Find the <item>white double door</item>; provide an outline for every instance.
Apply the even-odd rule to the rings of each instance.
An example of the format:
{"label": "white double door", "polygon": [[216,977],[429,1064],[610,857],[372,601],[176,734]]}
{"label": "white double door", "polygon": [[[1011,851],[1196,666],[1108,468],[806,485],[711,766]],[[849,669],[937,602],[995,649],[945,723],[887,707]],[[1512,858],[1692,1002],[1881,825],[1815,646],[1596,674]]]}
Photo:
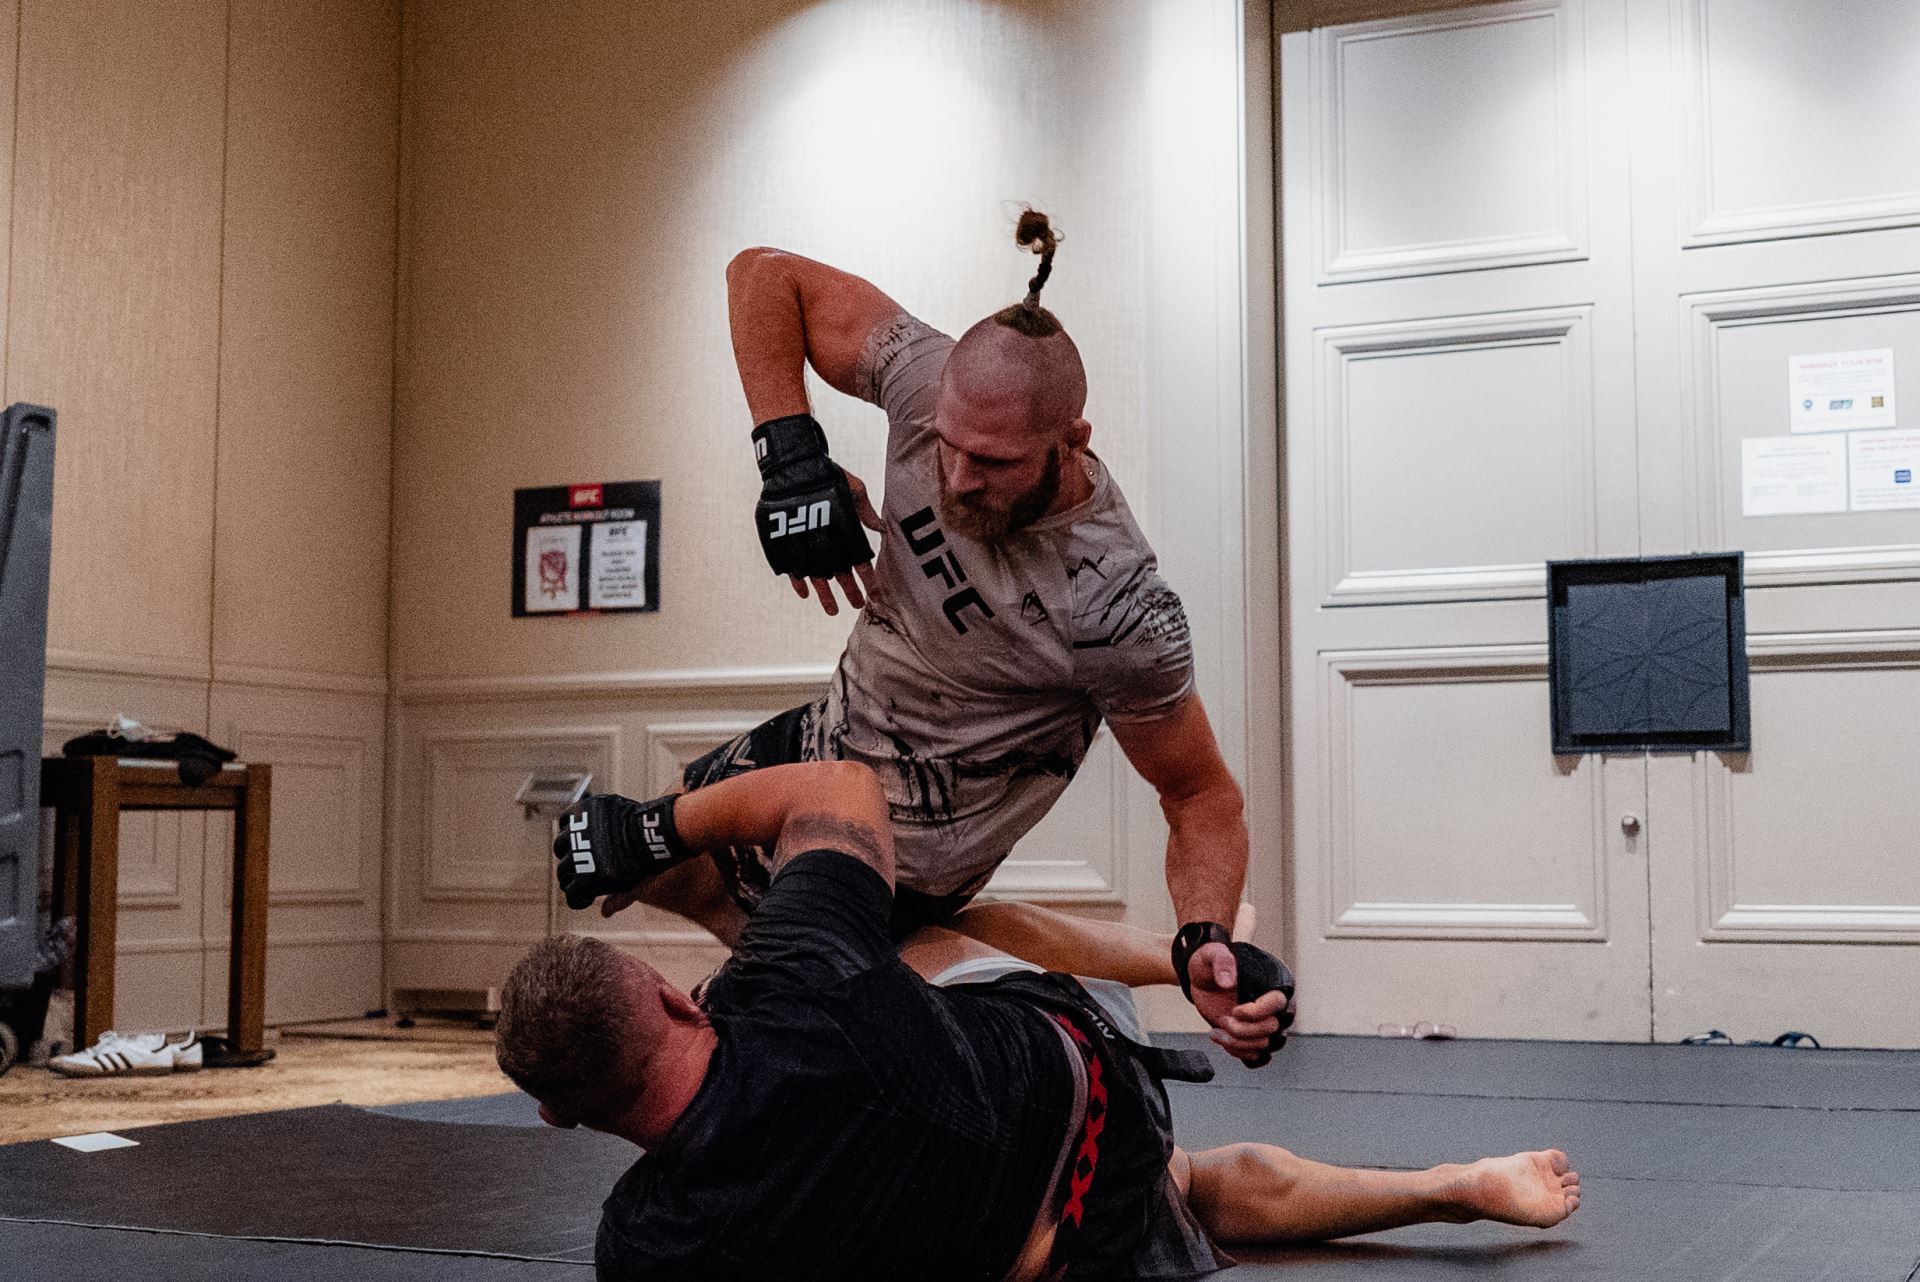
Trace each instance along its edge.
{"label": "white double door", "polygon": [[[1666,1041],[1713,1026],[1745,1038],[1804,1028],[1830,1044],[1920,1046],[1920,691],[1920,509],[1743,516],[1742,440],[1787,435],[1790,356],[1891,348],[1906,422],[1920,430],[1920,10],[1904,0],[1515,0],[1496,5],[1284,36],[1280,64],[1282,156],[1293,927],[1306,1029],[1351,1032],[1433,1018],[1471,1035]],[[1751,753],[1557,757],[1550,754],[1543,563],[1548,559],[1744,550],[1754,735]]]}

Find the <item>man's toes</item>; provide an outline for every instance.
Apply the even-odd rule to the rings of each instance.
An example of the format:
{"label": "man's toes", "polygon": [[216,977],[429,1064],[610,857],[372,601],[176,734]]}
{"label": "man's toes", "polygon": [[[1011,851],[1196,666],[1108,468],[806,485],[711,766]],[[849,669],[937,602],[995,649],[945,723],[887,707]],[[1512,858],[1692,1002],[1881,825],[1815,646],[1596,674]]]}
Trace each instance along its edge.
{"label": "man's toes", "polygon": [[1560,1150],[1546,1150],[1546,1155],[1556,1174],[1566,1174],[1570,1169],[1570,1162],[1566,1153]]}
{"label": "man's toes", "polygon": [[1560,1177],[1560,1183],[1563,1188],[1578,1188],[1580,1182],[1580,1178],[1576,1172],[1568,1172]]}

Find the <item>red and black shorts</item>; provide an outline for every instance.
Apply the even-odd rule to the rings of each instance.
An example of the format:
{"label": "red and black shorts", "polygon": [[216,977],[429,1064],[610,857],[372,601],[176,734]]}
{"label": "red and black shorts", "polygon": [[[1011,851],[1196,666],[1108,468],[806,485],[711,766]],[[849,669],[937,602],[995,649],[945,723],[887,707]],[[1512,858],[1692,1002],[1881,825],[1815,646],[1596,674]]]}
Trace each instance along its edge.
{"label": "red and black shorts", "polygon": [[1171,1112],[1163,1081],[1206,1079],[1185,1057],[1135,1043],[1118,1033],[1097,1000],[1068,975],[1028,973],[1011,975],[995,983],[1021,992],[1063,1029],[1084,1066],[1086,1105],[1075,1134],[1069,1137],[1065,1163],[1054,1195],[1058,1214],[1049,1276],[1069,1282],[1078,1278],[1190,1279],[1227,1267],[1233,1260],[1218,1251],[1191,1211],[1167,1167],[1173,1151]]}

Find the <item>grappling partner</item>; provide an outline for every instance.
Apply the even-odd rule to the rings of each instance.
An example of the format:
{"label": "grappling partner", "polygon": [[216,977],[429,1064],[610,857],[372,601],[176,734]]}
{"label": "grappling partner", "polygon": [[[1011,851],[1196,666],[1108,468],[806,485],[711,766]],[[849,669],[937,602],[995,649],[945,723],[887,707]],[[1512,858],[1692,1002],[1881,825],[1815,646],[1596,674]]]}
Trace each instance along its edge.
{"label": "grappling partner", "polygon": [[[498,1063],[556,1126],[582,1125],[625,1137],[647,1150],[607,1197],[595,1247],[598,1277],[712,1281],[785,1279],[1056,1280],[1196,1278],[1231,1263],[1218,1245],[1324,1240],[1425,1221],[1492,1220],[1547,1228],[1579,1206],[1579,1179],[1556,1149],[1407,1172],[1333,1168],[1260,1143],[1188,1153],[1173,1144],[1164,1079],[1204,1080],[1211,1072],[1198,1056],[1146,1048],[1121,1033],[1127,1012],[1104,1008],[1077,980],[1004,960],[984,983],[978,943],[929,927],[907,943],[904,961],[890,934],[896,851],[886,797],[870,768],[849,762],[778,765],[645,805],[645,829],[676,854],[746,843],[771,850],[770,884],[700,1006],[643,962],[598,941],[569,935],[539,944],[510,975],[497,1028]],[[621,889],[617,869],[583,882],[563,854],[559,872],[570,893]],[[908,963],[930,970],[970,972],[972,981],[930,986]]]}

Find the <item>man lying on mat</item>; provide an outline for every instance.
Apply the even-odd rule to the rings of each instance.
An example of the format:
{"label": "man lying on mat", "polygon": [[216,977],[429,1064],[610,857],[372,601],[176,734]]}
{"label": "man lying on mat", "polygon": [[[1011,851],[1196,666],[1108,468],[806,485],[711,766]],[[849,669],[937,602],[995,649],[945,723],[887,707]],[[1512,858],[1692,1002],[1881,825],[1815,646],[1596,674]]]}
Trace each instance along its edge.
{"label": "man lying on mat", "polygon": [[[867,767],[828,762],[772,767],[653,804],[651,830],[681,850],[748,841],[773,848],[775,875],[730,964],[712,980],[704,1010],[643,962],[598,941],[570,935],[539,944],[508,979],[497,1029],[497,1059],[550,1123],[619,1134],[647,1150],[607,1198],[595,1248],[599,1277],[666,1279],[900,1279],[1187,1278],[1230,1264],[1214,1244],[1323,1240],[1420,1222],[1486,1219],[1550,1227],[1578,1206],[1579,1184],[1563,1153],[1543,1150],[1411,1173],[1332,1168],[1259,1143],[1189,1154],[1173,1145],[1164,1079],[1204,1080],[1211,1072],[1197,1054],[1157,1051],[1121,1034],[1126,1012],[1103,1007],[1077,980],[1001,958],[951,932],[929,930],[897,954],[889,933],[894,853],[884,794]],[[966,972],[967,981],[936,988],[912,964],[931,974]]]}

